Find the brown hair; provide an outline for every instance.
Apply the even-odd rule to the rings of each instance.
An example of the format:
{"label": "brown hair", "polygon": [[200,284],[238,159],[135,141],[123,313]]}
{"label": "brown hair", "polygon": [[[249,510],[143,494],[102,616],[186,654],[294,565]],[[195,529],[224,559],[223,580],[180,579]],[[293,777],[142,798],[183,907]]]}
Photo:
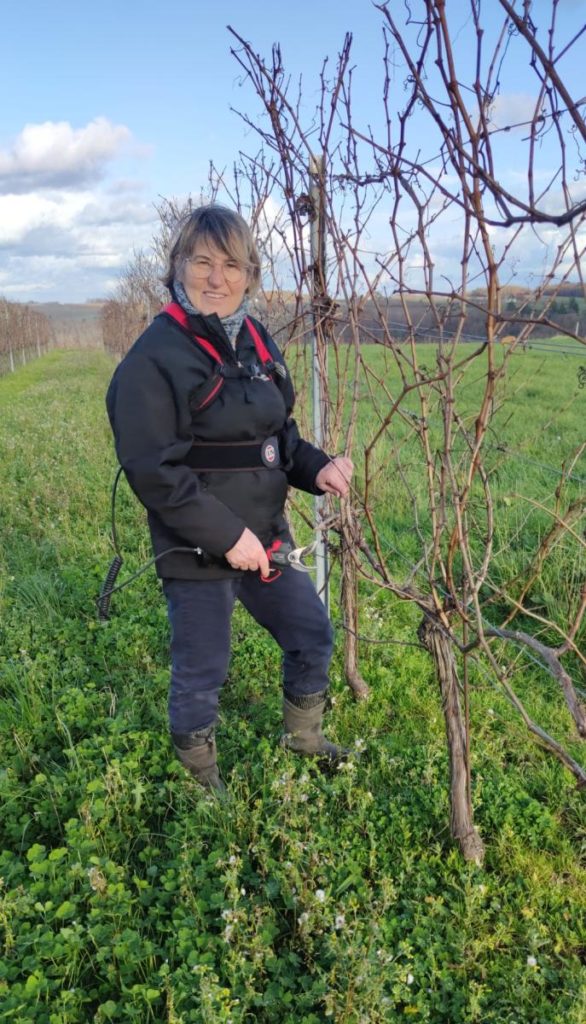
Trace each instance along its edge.
{"label": "brown hair", "polygon": [[182,262],[192,256],[197,241],[202,240],[218,249],[247,268],[249,276],[248,292],[254,294],[260,285],[260,258],[250,228],[238,212],[216,204],[197,208],[181,220],[176,229],[168,254],[166,267],[161,279],[166,288],[170,288]]}

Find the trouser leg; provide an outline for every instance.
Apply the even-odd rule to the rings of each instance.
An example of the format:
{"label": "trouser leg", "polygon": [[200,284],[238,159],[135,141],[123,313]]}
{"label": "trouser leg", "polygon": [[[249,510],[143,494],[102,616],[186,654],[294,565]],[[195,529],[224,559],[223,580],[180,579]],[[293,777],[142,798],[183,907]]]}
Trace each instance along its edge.
{"label": "trouser leg", "polygon": [[259,573],[246,573],[242,578],[238,594],[238,598],[251,615],[272,635],[283,651],[283,681],[285,693],[292,697],[301,697],[326,691],[329,685],[328,671],[333,649],[333,630],[324,607],[309,576],[288,567],[279,578],[269,583],[261,583]]}
{"label": "trouser leg", "polygon": [[183,735],[204,730],[216,723],[219,693],[226,676],[230,655],[230,624],[236,593],[236,580],[199,581],[176,579],[170,579],[163,582],[171,628],[171,656],[172,664],[169,700],[169,716],[171,733]]}
{"label": "trouser leg", "polygon": [[238,597],[254,618],[270,632],[283,650],[283,679],[284,685],[283,708],[284,733],[281,744],[296,753],[317,756],[332,762],[338,761],[346,752],[328,741],[322,731],[326,692],[329,684],[328,671],[333,645],[333,632],[329,619],[309,577],[289,568],[274,582],[263,585],[258,577],[244,578]]}

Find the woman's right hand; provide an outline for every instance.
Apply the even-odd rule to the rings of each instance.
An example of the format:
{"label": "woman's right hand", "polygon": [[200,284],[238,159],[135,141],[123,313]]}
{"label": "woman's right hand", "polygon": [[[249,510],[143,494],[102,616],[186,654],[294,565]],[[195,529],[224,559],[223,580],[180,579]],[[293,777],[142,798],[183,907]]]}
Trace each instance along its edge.
{"label": "woman's right hand", "polygon": [[246,527],[236,544],[223,555],[234,569],[253,571],[259,571],[264,579],[269,575],[270,569],[268,557],[262,544],[256,535]]}

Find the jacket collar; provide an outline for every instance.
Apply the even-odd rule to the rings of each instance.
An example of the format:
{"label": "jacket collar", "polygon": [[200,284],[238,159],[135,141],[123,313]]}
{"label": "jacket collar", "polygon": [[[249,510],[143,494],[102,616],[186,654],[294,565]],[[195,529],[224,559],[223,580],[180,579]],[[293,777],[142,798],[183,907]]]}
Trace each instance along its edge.
{"label": "jacket collar", "polygon": [[224,329],[219,317],[215,313],[208,316],[188,314],[189,325],[192,332],[207,338],[212,341],[226,363],[238,364],[238,360],[235,351]]}

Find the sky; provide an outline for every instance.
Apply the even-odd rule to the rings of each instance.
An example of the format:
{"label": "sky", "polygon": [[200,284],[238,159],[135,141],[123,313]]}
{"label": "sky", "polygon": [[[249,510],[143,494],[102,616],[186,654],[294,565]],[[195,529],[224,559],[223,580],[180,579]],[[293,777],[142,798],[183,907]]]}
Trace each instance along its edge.
{"label": "sky", "polygon": [[[210,162],[230,169],[240,151],[256,153],[259,140],[233,108],[260,120],[260,105],[229,48],[236,44],[226,28],[230,25],[251,42],[256,51],[268,57],[273,43],[278,42],[293,79],[303,75],[303,94],[308,110],[316,96],[323,57],[335,58],[347,30],[352,32],[356,114],[366,124],[376,122],[375,100],[381,94],[382,58],[381,14],[370,0],[297,0],[293,3],[268,3],[264,0],[176,0],[172,5],[150,0],[56,0],[2,1],[0,47],[0,295],[12,301],[79,302],[112,294],[121,271],[136,249],[147,248],[157,227],[155,204],[160,197],[197,196],[206,185]],[[535,85],[524,66],[513,67],[499,102],[523,119],[535,98]],[[562,38],[570,38],[586,20],[586,0],[560,0],[559,29]],[[569,85],[586,92],[583,75],[586,43],[581,39],[578,52],[563,68]],[[501,141],[509,174],[515,175],[518,142],[514,131]],[[467,0],[446,0],[456,31],[468,8]],[[443,239],[446,266],[459,229],[454,225],[454,239]],[[535,17],[550,8],[550,0],[534,0]],[[404,0],[391,0],[391,7],[399,16]],[[398,106],[403,94],[399,75],[395,83]],[[497,0],[483,0],[485,10],[495,9]],[[539,262],[538,248],[526,258]],[[381,247],[391,243],[381,235]]]}

